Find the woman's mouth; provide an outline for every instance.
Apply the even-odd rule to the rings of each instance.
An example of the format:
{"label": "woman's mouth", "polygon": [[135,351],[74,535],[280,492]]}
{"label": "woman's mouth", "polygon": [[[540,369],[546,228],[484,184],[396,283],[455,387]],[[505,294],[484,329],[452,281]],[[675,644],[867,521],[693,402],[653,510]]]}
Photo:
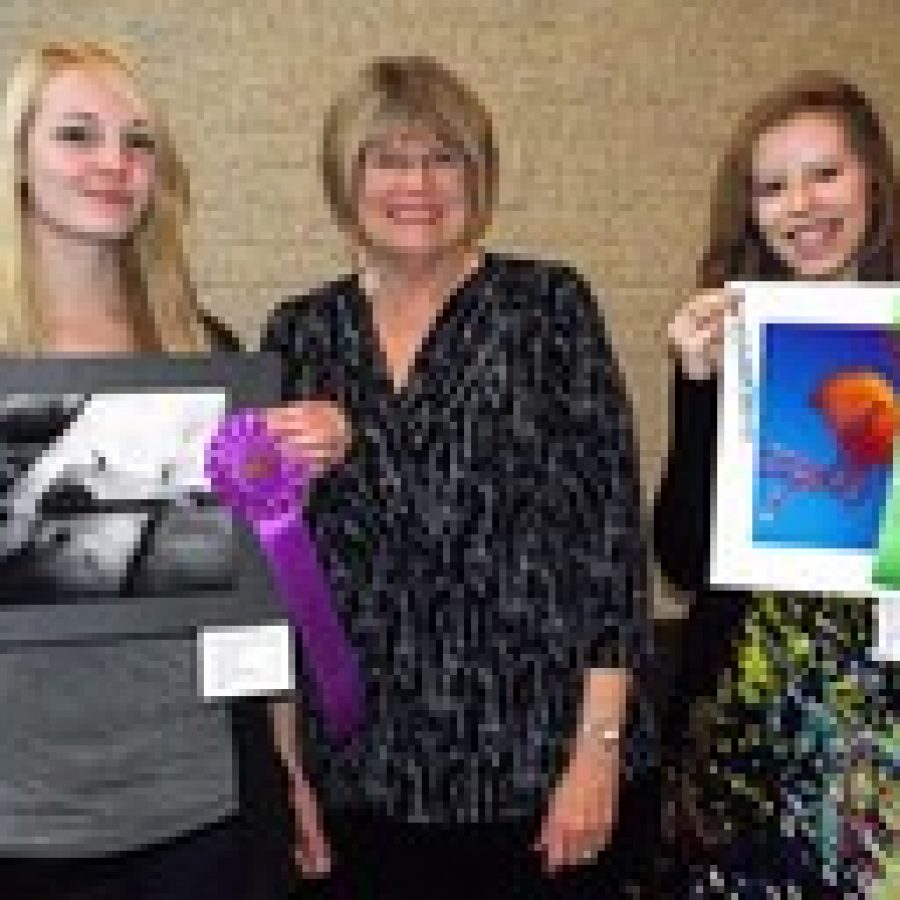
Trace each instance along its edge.
{"label": "woman's mouth", "polygon": [[440,208],[433,206],[411,205],[398,205],[387,208],[387,216],[393,221],[403,224],[430,224],[440,218],[441,214]]}
{"label": "woman's mouth", "polygon": [[124,207],[130,207],[132,203],[132,197],[130,192],[117,189],[94,189],[83,191],[84,195],[90,199],[102,205],[106,206],[119,208]]}
{"label": "woman's mouth", "polygon": [[790,245],[797,256],[804,259],[818,259],[831,253],[835,248],[837,240],[843,232],[844,223],[842,218],[833,217],[813,220],[799,224],[784,232],[784,238]]}

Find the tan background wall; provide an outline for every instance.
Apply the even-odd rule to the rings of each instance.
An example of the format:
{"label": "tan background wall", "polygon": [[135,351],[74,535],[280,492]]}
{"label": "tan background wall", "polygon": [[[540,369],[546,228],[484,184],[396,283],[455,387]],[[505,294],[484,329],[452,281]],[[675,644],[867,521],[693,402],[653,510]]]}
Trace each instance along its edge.
{"label": "tan background wall", "polygon": [[[153,93],[168,107],[171,123],[192,173],[196,205],[192,245],[196,276],[205,302],[253,342],[266,311],[283,294],[309,286],[345,267],[344,250],[322,201],[315,165],[319,125],[329,100],[355,69],[375,54],[430,52],[472,82],[495,114],[501,150],[501,198],[492,238],[495,246],[574,261],[602,291],[608,322],[628,376],[638,414],[647,496],[657,481],[666,425],[664,321],[688,290],[704,233],[711,173],[736,117],[760,92],[802,67],[833,68],[856,80],[871,94],[896,140],[900,140],[900,0],[486,0],[4,0],[0,8],[0,71],[6,72],[28,39],[71,35],[111,41],[140,58]],[[671,615],[679,610],[661,591],[659,613]]]}

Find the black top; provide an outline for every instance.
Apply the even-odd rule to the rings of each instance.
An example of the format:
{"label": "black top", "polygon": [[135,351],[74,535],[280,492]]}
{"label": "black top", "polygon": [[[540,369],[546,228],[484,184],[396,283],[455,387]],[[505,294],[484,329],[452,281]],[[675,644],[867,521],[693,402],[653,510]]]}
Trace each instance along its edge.
{"label": "black top", "polygon": [[747,592],[709,588],[709,561],[718,415],[718,383],[717,379],[696,380],[688,378],[677,365],[670,386],[669,448],[654,509],[653,524],[654,552],[664,578],[688,595],[690,605],[680,649],[680,664],[671,681],[662,738],[670,754],[680,756],[686,749],[685,736],[689,709],[698,695],[714,696],[724,669],[733,656],[735,642],[739,639],[750,596]]}
{"label": "black top", "polygon": [[656,502],[654,520],[654,543],[656,555],[663,573],[673,584],[682,590],[694,592],[703,591],[708,583],[712,496],[714,469],[715,437],[717,433],[717,382],[714,378],[701,381],[687,378],[680,370],[676,370],[671,387],[669,445],[668,455]]}
{"label": "black top", "polygon": [[[303,716],[308,728],[303,758],[328,806],[365,805],[411,821],[480,820],[534,813],[560,769],[581,696],[583,672],[589,666],[628,667],[646,649],[645,560],[630,407],[593,298],[585,282],[568,268],[491,254],[448,300],[417,356],[404,388],[395,393],[358,277],[349,276],[284,304],[272,315],[262,348],[279,352],[284,360],[284,398],[331,397],[347,410],[354,434],[347,462],[316,482],[308,498],[308,514],[340,608],[368,676],[368,722],[363,734],[342,751],[328,747],[313,716]],[[627,744],[629,763],[644,760],[633,737]]]}

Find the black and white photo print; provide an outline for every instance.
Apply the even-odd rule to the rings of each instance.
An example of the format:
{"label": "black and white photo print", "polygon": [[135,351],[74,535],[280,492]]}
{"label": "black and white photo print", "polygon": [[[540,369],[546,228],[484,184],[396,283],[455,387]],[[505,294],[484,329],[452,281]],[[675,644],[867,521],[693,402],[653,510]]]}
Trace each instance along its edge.
{"label": "black and white photo print", "polygon": [[106,640],[211,627],[265,623],[284,617],[255,534],[214,497],[204,471],[207,443],[225,415],[237,409],[267,407],[278,401],[280,371],[277,360],[269,354],[220,352],[203,354],[90,357],[0,357],[0,646],[76,640]]}
{"label": "black and white photo print", "polygon": [[0,398],[0,601],[45,603],[77,600],[79,596],[151,596],[227,588],[233,572],[231,515],[212,498],[203,470],[204,447],[226,408],[227,396],[224,392],[198,390],[78,395],[15,394]]}

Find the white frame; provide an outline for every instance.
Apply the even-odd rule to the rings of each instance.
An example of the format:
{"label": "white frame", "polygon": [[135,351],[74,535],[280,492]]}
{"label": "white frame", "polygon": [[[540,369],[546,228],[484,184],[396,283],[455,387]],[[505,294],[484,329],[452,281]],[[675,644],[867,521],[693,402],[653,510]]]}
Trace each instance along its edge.
{"label": "white frame", "polygon": [[894,323],[900,311],[900,284],[813,283],[737,282],[730,286],[742,295],[741,312],[726,322],[724,365],[720,380],[718,448],[712,519],[710,583],[719,587],[835,593],[874,597],[884,593],[871,583],[874,551],[757,546],[752,540],[753,464],[755,458],[761,364],[761,336],[764,326],[773,323],[808,323],[886,326]]}

